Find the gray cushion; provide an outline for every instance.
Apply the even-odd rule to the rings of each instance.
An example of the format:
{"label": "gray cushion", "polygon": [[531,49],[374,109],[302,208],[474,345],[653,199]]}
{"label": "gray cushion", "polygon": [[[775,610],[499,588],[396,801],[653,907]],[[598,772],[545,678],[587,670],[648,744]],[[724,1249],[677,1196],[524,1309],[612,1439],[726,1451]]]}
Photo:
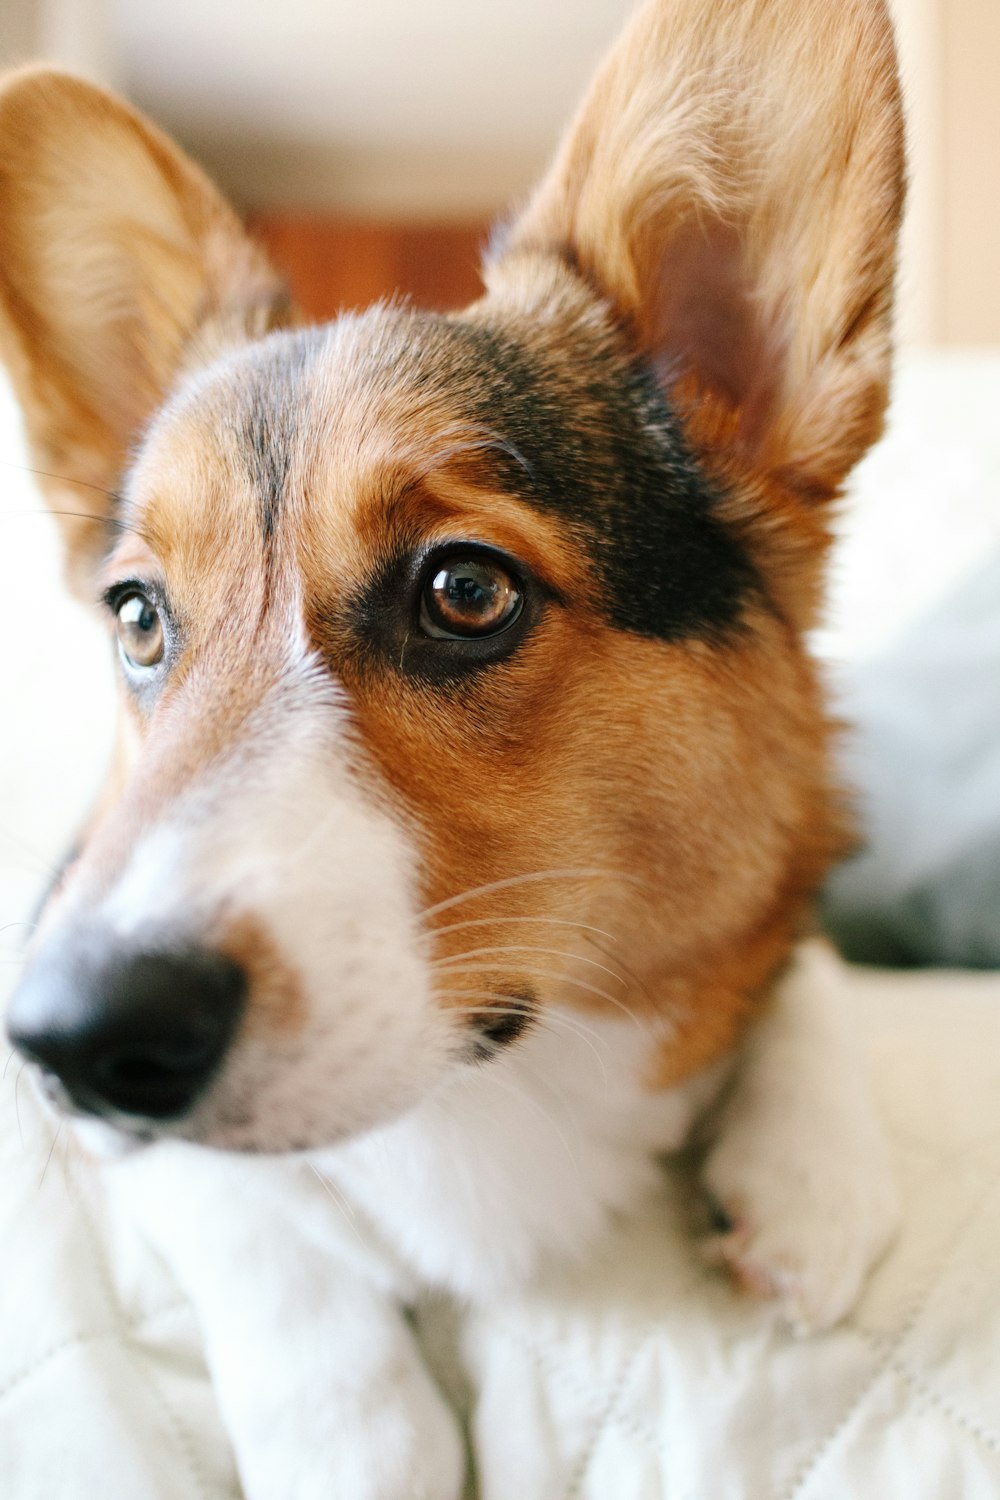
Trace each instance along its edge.
{"label": "gray cushion", "polygon": [[858,789],[863,848],[832,875],[823,897],[823,913],[828,929],[848,957],[863,962],[894,965],[1000,967],[1000,550],[985,566],[881,655],[853,666],[843,694],[844,712],[855,727],[844,743],[845,780]]}

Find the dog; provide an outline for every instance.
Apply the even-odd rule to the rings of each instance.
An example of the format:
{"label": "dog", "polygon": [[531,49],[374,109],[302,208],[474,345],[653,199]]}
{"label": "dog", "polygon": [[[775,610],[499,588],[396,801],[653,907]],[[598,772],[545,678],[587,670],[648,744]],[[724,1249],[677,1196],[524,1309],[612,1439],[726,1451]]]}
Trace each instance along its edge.
{"label": "dog", "polygon": [[[798,1327],[825,1328],[845,1314],[893,1231],[896,1192],[876,1108],[837,1003],[838,967],[811,929],[811,898],[847,838],[846,805],[830,766],[834,729],[805,639],[818,614],[832,509],[847,473],[880,432],[889,384],[896,243],[904,193],[903,132],[892,31],[883,0],[648,0],[605,62],[539,188],[488,249],[482,298],[459,314],[433,315],[394,304],[304,327],[278,278],[205,176],[155,126],[118,98],[45,66],[14,72],[0,91],[0,335],[46,495],[62,526],[70,586],[104,612],[122,692],[120,744],[102,796],[44,909],[6,1024],[11,1040],[94,1149],[139,1145],[123,1165],[169,1241],[179,1192],[204,1202],[177,1262],[203,1317],[210,1362],[249,1493],[449,1498],[461,1488],[461,1446],[398,1309],[418,1287],[487,1299],[586,1249],[656,1183],[656,1160],[710,1119],[702,1176],[717,1213],[712,1253]],[[258,1248],[263,1187],[242,1216],[229,1167],[237,1151],[259,1187],[290,1153],[320,1169],[372,1234],[372,1264],[346,1252],[326,1293],[351,1362],[296,1421],[331,1457],[298,1489],[268,1459],[274,1426],[262,1327],[308,1348],[316,1323],[296,1313],[287,1280],[321,1275],[327,1252],[300,1224],[287,1224],[269,1292]],[[388,1367],[406,1369],[403,1405],[386,1396]],[[354,1426],[367,1446],[346,1460],[338,1436]]]}

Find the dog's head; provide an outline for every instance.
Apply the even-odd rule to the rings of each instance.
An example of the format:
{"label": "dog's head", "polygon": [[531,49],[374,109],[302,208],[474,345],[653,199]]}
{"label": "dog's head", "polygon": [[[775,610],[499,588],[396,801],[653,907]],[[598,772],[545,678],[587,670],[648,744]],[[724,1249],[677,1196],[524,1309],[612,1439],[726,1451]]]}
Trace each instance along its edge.
{"label": "dog's head", "polygon": [[382,307],[317,328],[299,328],[275,277],[201,173],[128,106],[71,77],[37,69],[12,76],[0,97],[0,326],[36,460],[64,530],[71,581],[106,611],[124,703],[120,749],[106,793],[47,908],[7,1026],[62,1101],[141,1133],[163,1129],[211,1143],[266,1150],[326,1144],[406,1109],[449,1069],[487,1060],[560,1004],[644,1012],[659,1021],[662,1055],[650,1083],[689,1074],[726,1048],[785,953],[839,837],[826,764],[828,729],[801,635],[815,617],[830,498],[880,428],[886,396],[895,241],[902,195],[901,126],[891,31],[881,1],[660,0],[641,11],[596,81],[546,180],[488,257],[484,298],[458,316]]}

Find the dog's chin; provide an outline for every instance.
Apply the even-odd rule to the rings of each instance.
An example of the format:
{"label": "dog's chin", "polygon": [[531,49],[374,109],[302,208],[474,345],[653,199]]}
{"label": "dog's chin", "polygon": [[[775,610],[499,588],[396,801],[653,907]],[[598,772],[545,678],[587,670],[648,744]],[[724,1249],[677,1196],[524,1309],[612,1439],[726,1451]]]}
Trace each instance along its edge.
{"label": "dog's chin", "polygon": [[211,1092],[190,1114],[173,1119],[153,1120],[124,1115],[93,1116],[70,1108],[50,1097],[47,1102],[64,1118],[68,1115],[73,1133],[88,1156],[107,1161],[118,1159],[160,1142],[174,1141],[210,1150],[250,1156],[302,1156],[336,1147],[395,1121],[427,1096],[427,1084],[372,1101],[370,1107],[353,1110],[350,1118],[321,1111],[308,1115],[290,1105],[286,1110],[271,1107],[264,1112],[239,1107],[228,1100],[215,1101]]}
{"label": "dog's chin", "polygon": [[248,1156],[301,1156],[333,1146],[364,1132],[365,1126],[356,1128],[302,1124],[284,1128],[251,1119],[246,1121],[203,1124],[180,1122],[157,1129],[154,1139],[174,1139],[209,1150]]}
{"label": "dog's chin", "polygon": [[83,1152],[93,1160],[111,1162],[130,1156],[158,1143],[175,1141],[205,1149],[249,1156],[298,1156],[333,1146],[364,1132],[364,1127],[357,1130],[290,1129],[277,1131],[253,1120],[238,1123],[200,1124],[188,1120],[148,1121],[120,1118],[99,1118],[74,1112],[70,1116],[71,1129]]}
{"label": "dog's chin", "polygon": [[97,1117],[75,1115],[72,1119],[73,1133],[84,1154],[97,1161],[115,1161],[133,1154],[152,1142],[156,1138],[150,1131],[134,1126],[124,1126]]}

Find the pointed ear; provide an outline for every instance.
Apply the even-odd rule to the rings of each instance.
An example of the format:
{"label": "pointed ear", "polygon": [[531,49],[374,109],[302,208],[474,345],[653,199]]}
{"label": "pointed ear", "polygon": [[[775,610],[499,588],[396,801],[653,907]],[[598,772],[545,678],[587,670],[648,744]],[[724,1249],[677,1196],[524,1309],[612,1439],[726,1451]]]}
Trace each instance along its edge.
{"label": "pointed ear", "polygon": [[613,301],[667,385],[704,408],[706,396],[724,404],[729,420],[714,423],[752,464],[812,498],[830,494],[881,429],[889,370],[896,239],[903,201],[903,132],[893,35],[883,0],[652,0],[636,16],[595,81],[548,174],[513,230],[493,274],[502,276],[504,257],[519,251],[555,251]]}
{"label": "pointed ear", "polygon": [[81,591],[106,544],[105,527],[96,523],[111,510],[101,491],[114,491],[135,440],[183,366],[289,319],[285,289],[207,178],[150,123],[122,101],[70,75],[42,67],[15,72],[0,85],[0,346],[23,408],[34,462],[40,470],[76,483],[43,480],[47,499],[61,515],[71,582]]}

